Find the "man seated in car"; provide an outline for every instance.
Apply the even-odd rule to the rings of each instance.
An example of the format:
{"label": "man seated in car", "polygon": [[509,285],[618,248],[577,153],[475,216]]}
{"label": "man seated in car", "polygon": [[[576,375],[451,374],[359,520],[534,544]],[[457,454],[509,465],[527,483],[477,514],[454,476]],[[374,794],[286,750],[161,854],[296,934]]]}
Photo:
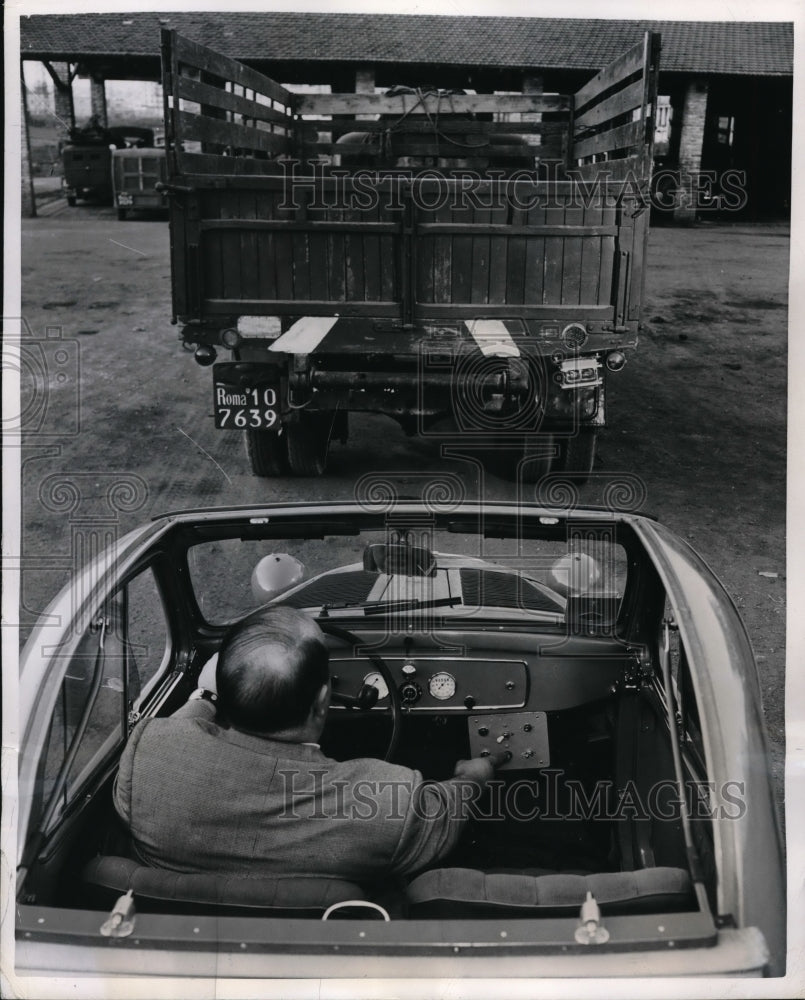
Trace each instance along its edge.
{"label": "man seated in car", "polygon": [[440,862],[457,844],[475,799],[495,771],[489,758],[458,762],[451,780],[425,783],[420,772],[375,759],[329,760],[317,745],[327,717],[331,693],[327,648],[318,625],[299,610],[278,606],[253,614],[230,633],[220,650],[216,670],[217,702],[198,696],[171,717],[145,720],[136,727],[123,754],[115,789],[115,807],[130,829],[136,853],[145,864],[182,872],[212,872],[250,875],[301,874],[334,876],[366,882],[387,874],[409,875]]}

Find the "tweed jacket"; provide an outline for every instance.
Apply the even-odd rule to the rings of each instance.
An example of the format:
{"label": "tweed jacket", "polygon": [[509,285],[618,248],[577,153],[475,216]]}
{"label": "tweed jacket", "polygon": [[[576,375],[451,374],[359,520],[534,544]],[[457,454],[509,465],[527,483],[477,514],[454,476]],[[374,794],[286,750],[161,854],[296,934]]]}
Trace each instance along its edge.
{"label": "tweed jacket", "polygon": [[205,701],[192,701],[173,717],[144,720],[134,730],[122,756],[114,793],[115,808],[131,831],[135,850],[145,864],[181,872],[212,872],[259,876],[286,874],[322,875],[367,882],[389,874],[410,875],[442,860],[456,845],[469,813],[468,786],[450,782],[425,782],[420,772],[374,759],[359,759],[340,762],[327,758],[316,745],[273,741],[217,725],[214,707]]}

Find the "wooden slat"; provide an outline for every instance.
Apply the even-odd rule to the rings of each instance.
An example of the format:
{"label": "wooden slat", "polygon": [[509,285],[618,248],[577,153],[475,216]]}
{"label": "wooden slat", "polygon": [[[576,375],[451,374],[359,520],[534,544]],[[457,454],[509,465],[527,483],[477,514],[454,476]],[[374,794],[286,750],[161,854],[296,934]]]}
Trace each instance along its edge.
{"label": "wooden slat", "polygon": [[293,95],[278,83],[240,62],[227,57],[174,32],[170,32],[172,42],[178,61],[232,82],[245,86],[287,106],[292,106]]}
{"label": "wooden slat", "polygon": [[525,242],[525,270],[524,303],[542,303],[544,299],[548,241],[544,236],[545,225],[547,214],[546,205],[540,204],[529,208],[527,215],[527,226],[542,231],[540,235],[528,238]]}
{"label": "wooden slat", "polygon": [[[452,238],[448,236],[441,236],[437,235],[429,237],[428,241],[432,246],[433,277],[432,282],[432,303],[442,303],[450,301],[452,278]],[[441,220],[447,221],[451,219],[452,213],[448,200],[444,200],[433,212],[433,220],[437,223]]]}
{"label": "wooden slat", "polygon": [[574,106],[577,113],[602,92],[636,72],[642,70],[646,63],[648,34],[643,39],[630,49],[605,67],[592,79],[576,92],[574,96]]}
{"label": "wooden slat", "polygon": [[[522,304],[525,300],[526,264],[526,254],[527,238],[512,237],[507,240],[507,251],[508,263],[506,283],[506,303]],[[528,223],[528,211],[522,207],[527,201],[523,199],[518,202],[514,202],[510,218],[513,226],[521,227]],[[523,187],[533,195],[537,189],[530,185],[513,185],[513,193],[524,194]]]}
{"label": "wooden slat", "polygon": [[[240,231],[241,294],[245,297],[255,297],[260,294],[261,290],[259,262],[259,244],[257,234],[254,230],[245,229]],[[257,194],[253,191],[239,191],[237,210],[239,218],[246,220],[255,220],[257,213]]]}
{"label": "wooden slat", "polygon": [[643,136],[643,122],[637,121],[610,130],[580,141],[573,145],[571,159],[576,160],[587,156],[641,145]]}
{"label": "wooden slat", "polygon": [[[196,222],[196,235],[200,248],[200,260],[202,287],[208,295],[223,296],[223,261],[220,240],[205,238]],[[200,198],[200,211],[202,215],[208,215],[214,211],[216,215],[220,212],[217,198],[213,206],[210,196],[204,195]]]}
{"label": "wooden slat", "polygon": [[[439,116],[438,131],[444,134],[492,135],[505,134],[528,134],[561,135],[567,130],[567,122],[485,122],[469,121],[465,118],[452,119],[449,117]],[[390,128],[390,122],[385,119],[375,121],[313,120],[307,122],[335,135],[354,133],[384,133]],[[405,134],[434,133],[434,123],[426,119],[413,119],[408,117],[402,125],[394,131],[396,135]]]}
{"label": "wooden slat", "polygon": [[479,230],[473,238],[472,245],[472,268],[471,301],[479,303],[489,302],[490,239],[489,234],[489,225],[491,218],[491,209],[476,208],[474,212],[474,224],[479,226]]}
{"label": "wooden slat", "polygon": [[242,96],[202,82],[185,77],[179,77],[174,96],[200,104],[209,105],[264,122],[281,126],[292,132],[294,123],[293,118],[277,110]]}
{"label": "wooden slat", "polygon": [[471,301],[472,253],[473,238],[455,236],[452,240],[451,296],[451,301]]}
{"label": "wooden slat", "polygon": [[[481,177],[473,180],[472,197],[484,198],[495,197],[510,201],[516,210],[518,202],[525,203],[535,199],[550,200],[556,198],[563,200],[580,196],[577,177],[583,178],[588,185],[591,178],[601,174],[603,178],[599,186],[601,193],[613,198],[624,188],[623,176],[618,174],[622,164],[633,166],[639,162],[639,156],[573,167],[568,179],[554,181],[523,179],[518,175],[500,180]],[[220,174],[188,171],[182,180],[197,190],[224,188],[233,185],[284,192],[292,177],[289,167],[287,175],[282,168],[288,161],[273,161],[223,156],[215,157],[205,154],[184,154],[191,164],[212,159],[225,168],[235,168],[252,163],[261,164],[271,172],[265,173],[238,175],[233,179],[231,172]],[[366,177],[332,176],[316,174],[316,184],[319,198],[330,204],[349,198],[353,192],[362,197],[366,196]],[[447,173],[437,181],[413,176],[413,186],[417,191],[421,190],[435,202],[439,191],[447,191],[446,199],[451,204],[462,199],[461,191],[466,190],[466,177],[459,173],[454,177]],[[397,193],[402,178],[407,184],[411,180],[403,170],[381,175],[371,186],[378,191],[382,204],[399,204]],[[299,183],[303,189],[311,183],[307,177]]]}
{"label": "wooden slat", "polygon": [[497,223],[452,223],[419,223],[417,227],[418,233],[424,235],[442,234],[461,235],[470,235],[531,236],[545,237],[552,236],[598,236],[613,235],[618,231],[612,226],[593,226],[566,224],[551,225],[543,224],[513,225]]}
{"label": "wooden slat", "polygon": [[[393,151],[387,159],[393,160],[402,156],[437,156],[443,159],[459,159],[471,162],[476,161],[484,168],[490,159],[495,159],[500,149],[504,151],[500,159],[522,158],[532,160],[563,159],[563,143],[557,139],[549,139],[549,141],[538,145],[523,144],[522,146],[496,147],[491,145],[473,149],[463,149],[448,143],[428,149],[405,146]],[[305,142],[302,146],[302,159],[307,160],[321,157],[340,156],[344,155],[357,157],[371,162],[373,168],[381,166],[384,161],[379,148],[368,144],[354,143],[333,143],[326,141],[320,142]],[[510,169],[513,165],[517,169],[517,164],[500,164]]]}
{"label": "wooden slat", "polygon": [[391,260],[384,259],[381,254],[381,248],[379,235],[374,235],[379,231],[376,227],[381,226],[385,228],[388,224],[377,222],[380,207],[376,205],[369,209],[364,209],[362,222],[364,235],[363,239],[364,261],[364,295],[366,300],[377,301],[383,299],[382,284],[382,269],[391,265]]}
{"label": "wooden slat", "polygon": [[511,239],[507,236],[497,235],[501,226],[506,229],[510,228],[507,224],[509,212],[509,207],[505,202],[492,207],[490,215],[490,223],[488,229],[490,234],[489,293],[489,303],[506,303],[507,285],[507,272],[508,250]]}
{"label": "wooden slat", "polygon": [[460,144],[445,142],[409,142],[405,140],[394,144],[388,151],[379,145],[365,143],[338,143],[334,145],[327,143],[304,144],[314,146],[320,151],[330,151],[334,154],[347,154],[380,158],[387,157],[413,156],[468,159],[485,159],[498,157],[505,159],[515,157],[531,159],[540,148],[526,144],[518,145],[497,145],[490,143],[474,143]]}
{"label": "wooden slat", "polygon": [[416,266],[415,283],[415,301],[432,302],[434,297],[433,292],[433,261],[434,245],[433,240],[422,238],[417,238],[417,251],[415,261]]}
{"label": "wooden slat", "polygon": [[380,222],[357,219],[349,221],[310,218],[303,220],[257,219],[228,218],[224,219],[206,219],[201,222],[201,229],[236,229],[282,231],[301,231],[313,233],[317,231],[330,232],[370,234],[374,235],[395,234],[400,231],[400,225],[392,222]]}
{"label": "wooden slat", "polygon": [[[586,236],[581,238],[581,261],[579,295],[579,302],[595,304],[599,301],[599,289],[601,258],[601,248],[604,241],[603,237]],[[583,212],[583,222],[584,228],[600,228],[604,230],[609,228],[602,225],[603,213],[603,205],[599,202],[585,204]]]}
{"label": "wooden slat", "polygon": [[[602,239],[599,279],[598,305],[614,302],[613,283],[614,255],[616,237]],[[619,218],[619,211],[614,205],[602,203],[602,223],[617,225]]]}
{"label": "wooden slat", "polygon": [[[255,297],[259,295],[264,295],[269,298],[274,298],[278,297],[277,280],[277,268],[276,235],[271,231],[255,234],[257,253],[259,284]],[[280,196],[276,191],[260,191],[251,189],[255,200],[255,217],[260,220],[270,218],[276,214],[276,206]]]}
{"label": "wooden slat", "polygon": [[583,129],[601,124],[627,112],[642,106],[645,84],[644,79],[640,78],[622,90],[612,95],[574,119],[574,137]]}
{"label": "wooden slat", "polygon": [[508,113],[568,111],[571,106],[571,98],[565,95],[551,94],[522,95],[453,95],[439,99],[431,94],[422,101],[415,95],[391,95],[358,93],[354,94],[315,94],[291,95],[292,105],[295,112],[302,115],[379,114],[393,115],[414,114],[440,115],[475,113]]}
{"label": "wooden slat", "polygon": [[389,317],[398,318],[400,314],[400,304],[392,301],[366,302],[354,301],[299,299],[293,297],[286,299],[231,299],[212,298],[204,299],[202,306],[204,312],[210,315],[320,315],[331,316],[337,313],[341,316],[361,316],[381,318]]}
{"label": "wooden slat", "polygon": [[415,310],[415,318],[422,319],[444,320],[473,318],[530,319],[542,319],[604,321],[612,318],[612,306],[564,305],[558,303],[488,304],[455,301],[449,304],[419,304]]}
{"label": "wooden slat", "polygon": [[177,113],[178,135],[179,141],[185,140],[217,143],[276,155],[291,152],[292,144],[288,137],[276,135],[262,130],[215,119],[182,111]]}
{"label": "wooden slat", "polygon": [[[279,230],[274,233],[269,231],[262,237],[273,244],[273,256],[277,299],[281,300],[294,297],[292,264],[293,255],[292,232]],[[270,193],[272,207],[271,214],[275,219],[284,219],[292,222],[295,218],[295,208],[289,207],[284,209],[280,207],[284,200],[284,194],[279,190],[275,190]]]}
{"label": "wooden slat", "polygon": [[282,179],[281,166],[276,161],[245,156],[227,156],[205,153],[194,153],[177,150],[176,157],[179,171],[184,181],[203,187],[212,175],[224,176],[228,178],[234,175],[244,179],[248,176],[265,178],[267,180],[272,177]]}
{"label": "wooden slat", "polygon": [[[347,232],[344,236],[344,261],[346,285],[346,297],[348,301],[360,301],[366,299],[365,286],[365,252],[363,235],[360,229],[355,232]],[[345,222],[359,221],[361,213],[347,209],[343,217]]]}
{"label": "wooden slat", "polygon": [[632,272],[629,287],[629,298],[627,308],[627,320],[634,321],[639,319],[642,305],[645,274],[646,241],[649,222],[649,208],[640,213],[633,215],[635,208],[627,203],[626,210],[632,217],[633,225],[633,238],[630,257],[632,266]]}
{"label": "wooden slat", "polygon": [[[580,291],[582,264],[582,239],[566,237],[563,242],[563,253],[561,303],[567,305],[579,304],[580,300]],[[565,213],[565,223],[569,226],[577,226],[580,230],[583,226],[584,208],[579,205],[567,206]]]}
{"label": "wooden slat", "polygon": [[[241,285],[241,247],[240,232],[223,230],[218,233],[216,237],[220,240],[223,271],[223,298],[239,298],[244,297]],[[239,215],[239,194],[237,190],[221,192],[219,200],[221,218],[226,219]]]}
{"label": "wooden slat", "polygon": [[[544,272],[543,303],[562,304],[562,287],[564,272],[564,258],[565,240],[560,237],[547,237],[545,241],[544,258]],[[563,225],[565,217],[565,206],[550,204],[546,207],[545,216],[545,223],[550,226]],[[526,300],[528,301],[528,289],[526,289]]]}
{"label": "wooden slat", "polygon": [[643,159],[641,155],[633,155],[619,159],[573,166],[567,172],[572,176],[589,183],[600,177],[606,178],[606,184],[602,181],[601,190],[606,191],[614,195],[623,186],[622,182],[636,179],[641,182],[648,182],[648,177],[643,174]]}

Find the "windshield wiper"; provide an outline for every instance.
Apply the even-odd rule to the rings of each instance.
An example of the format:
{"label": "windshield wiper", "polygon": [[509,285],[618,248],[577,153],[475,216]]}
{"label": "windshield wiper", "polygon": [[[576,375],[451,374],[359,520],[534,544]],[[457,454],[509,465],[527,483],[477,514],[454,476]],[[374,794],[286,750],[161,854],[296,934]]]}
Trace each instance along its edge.
{"label": "windshield wiper", "polygon": [[416,598],[385,602],[373,602],[369,604],[363,604],[359,602],[339,602],[323,605],[319,617],[327,619],[330,611],[352,608],[362,611],[365,616],[379,615],[409,610],[419,610],[440,607],[452,607],[463,604],[462,598],[458,596],[424,600]]}

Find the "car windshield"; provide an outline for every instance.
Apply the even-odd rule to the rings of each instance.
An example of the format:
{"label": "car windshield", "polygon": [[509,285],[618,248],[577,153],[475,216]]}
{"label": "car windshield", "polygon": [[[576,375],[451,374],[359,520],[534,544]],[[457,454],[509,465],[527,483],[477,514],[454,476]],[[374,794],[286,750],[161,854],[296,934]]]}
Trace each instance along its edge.
{"label": "car windshield", "polygon": [[601,620],[615,621],[626,582],[627,560],[623,547],[607,537],[577,535],[561,540],[493,538],[442,531],[372,531],[312,539],[219,539],[194,545],[187,553],[191,579],[199,609],[210,624],[227,624],[274,600],[335,618],[433,611],[452,617],[561,623],[580,600],[593,607]]}

